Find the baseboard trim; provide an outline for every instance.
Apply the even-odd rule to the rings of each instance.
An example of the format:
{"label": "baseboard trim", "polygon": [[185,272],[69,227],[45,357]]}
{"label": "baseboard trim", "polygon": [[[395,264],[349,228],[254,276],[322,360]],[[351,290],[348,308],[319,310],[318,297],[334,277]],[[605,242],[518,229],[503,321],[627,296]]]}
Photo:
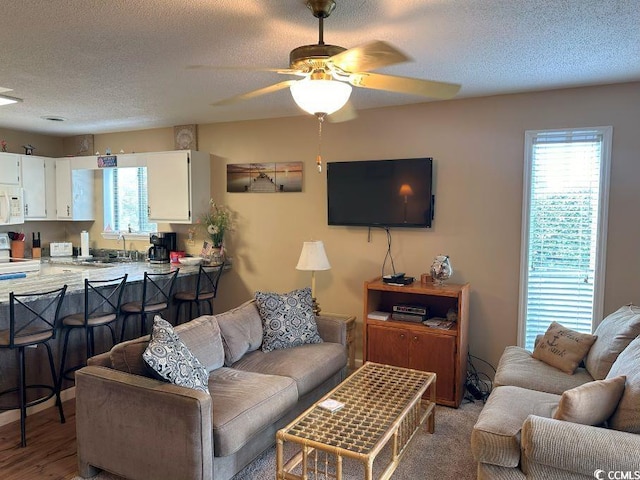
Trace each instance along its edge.
{"label": "baseboard trim", "polygon": [[[0,427],[14,422],[20,420],[20,413],[19,409],[15,409],[6,411],[0,414]],[[31,415],[44,410],[55,406],[55,396],[47,401],[29,408],[27,410],[27,415]],[[61,392],[61,398],[62,402],[75,398],[75,386],[70,388],[66,389]]]}

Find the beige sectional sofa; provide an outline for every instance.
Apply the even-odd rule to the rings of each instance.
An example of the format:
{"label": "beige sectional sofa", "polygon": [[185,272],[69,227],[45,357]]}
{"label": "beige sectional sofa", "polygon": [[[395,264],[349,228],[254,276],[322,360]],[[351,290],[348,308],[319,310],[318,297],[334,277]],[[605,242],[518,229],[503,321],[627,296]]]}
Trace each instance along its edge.
{"label": "beige sectional sofa", "polygon": [[174,480],[178,479],[227,480],[275,442],[275,433],[341,381],[347,372],[346,325],[337,318],[316,316],[317,329],[323,342],[267,352],[261,351],[262,335],[261,317],[253,300],[233,310],[214,316],[203,316],[175,327],[175,332],[208,371],[210,394],[151,378],[142,358],[149,336],[116,345],[110,352],[92,358],[87,366],[76,373],[76,413],[79,475],[86,478],[96,475],[102,469],[132,480]]}
{"label": "beige sectional sofa", "polygon": [[[482,480],[545,479],[640,478],[640,307],[624,306],[604,320],[594,333],[597,338],[580,367],[572,374],[568,374],[533,357],[531,352],[516,346],[507,347],[500,360],[495,377],[494,388],[473,429],[471,443],[473,454],[478,463],[477,478]],[[625,375],[622,397],[607,407],[595,397],[589,397],[590,388],[601,386],[605,378],[609,384],[621,375]],[[562,398],[565,403],[573,400],[573,408],[581,414],[583,424],[553,418]],[[588,418],[603,408],[609,408],[613,413],[604,424],[588,425]]]}

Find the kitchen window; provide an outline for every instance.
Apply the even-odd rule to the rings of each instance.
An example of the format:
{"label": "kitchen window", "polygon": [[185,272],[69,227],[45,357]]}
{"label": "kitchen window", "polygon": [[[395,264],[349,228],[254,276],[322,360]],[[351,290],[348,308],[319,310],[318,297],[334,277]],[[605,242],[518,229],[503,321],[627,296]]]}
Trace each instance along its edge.
{"label": "kitchen window", "polygon": [[147,167],[127,167],[106,169],[103,173],[104,211],[104,232],[125,232],[144,235],[157,230],[157,224],[148,222]]}
{"label": "kitchen window", "polygon": [[604,283],[610,157],[612,134],[612,127],[536,131],[526,131],[525,136],[525,164],[523,210],[519,331],[519,344],[532,351],[536,335],[544,334],[551,322],[555,321],[569,328],[585,333],[591,333],[602,318]]}

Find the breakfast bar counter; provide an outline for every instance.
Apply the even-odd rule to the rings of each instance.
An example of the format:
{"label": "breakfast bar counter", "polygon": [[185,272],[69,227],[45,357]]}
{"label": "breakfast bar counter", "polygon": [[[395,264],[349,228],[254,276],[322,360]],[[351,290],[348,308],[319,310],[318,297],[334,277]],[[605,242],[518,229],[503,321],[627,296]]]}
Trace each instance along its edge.
{"label": "breakfast bar counter", "polygon": [[[77,261],[68,259],[43,259],[40,272],[27,273],[26,277],[9,279],[0,281],[0,330],[9,329],[9,301],[10,293],[23,294],[46,292],[60,288],[66,284],[67,290],[60,312],[60,319],[68,315],[82,312],[84,307],[84,280],[109,280],[129,274],[122,298],[123,303],[141,300],[144,273],[164,273],[179,269],[174,291],[194,290],[196,282],[199,266],[179,264],[156,264],[134,261],[107,263]],[[44,349],[37,348],[27,353],[27,372],[29,383],[37,383],[41,376],[45,383],[50,382],[47,356]],[[0,391],[14,387],[17,380],[17,355],[14,350],[0,349]],[[73,332],[69,339],[69,350],[67,354],[67,365],[77,365],[85,362],[86,350],[83,333]],[[95,332],[95,352],[100,353],[111,348],[111,338],[108,328],[98,328]],[[63,338],[59,329],[55,339],[49,340],[58,370]],[[127,326],[126,338],[133,338],[139,335],[140,328],[136,321]],[[164,318],[172,323],[176,322],[176,308],[171,304],[169,310],[160,313]],[[73,386],[72,382],[65,382],[63,388]],[[121,320],[115,325],[118,333]],[[41,298],[34,305],[46,301]],[[184,314],[189,309],[183,309]]]}
{"label": "breakfast bar counter", "polygon": [[144,272],[155,273],[164,273],[179,268],[179,277],[197,274],[199,266],[192,266],[168,264],[153,264],[146,262],[98,263],[90,264],[73,260],[64,260],[54,259],[50,261],[43,259],[40,273],[27,273],[27,277],[4,280],[0,281],[0,328],[4,328],[4,315],[2,315],[2,306],[9,303],[9,293],[22,294],[48,291],[68,285],[67,295],[83,292],[85,278],[91,280],[102,280],[120,277],[127,273],[128,277],[127,283],[141,282],[144,277]]}

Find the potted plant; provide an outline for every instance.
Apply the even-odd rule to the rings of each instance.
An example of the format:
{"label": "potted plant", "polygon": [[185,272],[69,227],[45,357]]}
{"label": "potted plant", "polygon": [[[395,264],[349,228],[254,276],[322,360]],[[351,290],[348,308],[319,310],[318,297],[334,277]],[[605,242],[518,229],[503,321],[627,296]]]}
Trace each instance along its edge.
{"label": "potted plant", "polygon": [[[229,208],[223,205],[217,204],[211,198],[209,210],[198,220],[198,224],[204,228],[211,241],[211,246],[214,250],[212,254],[213,259],[216,260],[216,255],[222,258],[224,246],[224,236],[226,232],[232,230],[232,213]],[[206,241],[204,250],[207,250]]]}

